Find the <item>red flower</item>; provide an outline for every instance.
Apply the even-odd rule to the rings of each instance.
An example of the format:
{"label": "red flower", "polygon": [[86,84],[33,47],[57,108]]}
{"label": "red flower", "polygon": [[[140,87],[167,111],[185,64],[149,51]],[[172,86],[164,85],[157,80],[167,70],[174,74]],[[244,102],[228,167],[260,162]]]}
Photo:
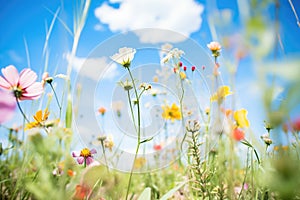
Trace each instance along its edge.
{"label": "red flower", "polygon": [[245,138],[245,134],[241,129],[235,128],[233,131],[232,136],[233,134],[233,138],[237,141],[240,141],[244,139]]}
{"label": "red flower", "polygon": [[156,151],[160,151],[162,148],[163,147],[159,144],[157,144],[153,146],[154,150]]}
{"label": "red flower", "polygon": [[183,70],[186,71],[187,69],[186,65],[185,67],[184,65]]}
{"label": "red flower", "polygon": [[292,122],[292,127],[293,131],[298,132],[300,131],[300,117],[297,118],[297,119]]}
{"label": "red flower", "polygon": [[197,67],[193,66],[191,68],[192,72],[194,72],[196,68]]}
{"label": "red flower", "polygon": [[182,65],[182,62],[180,62],[178,63],[179,67],[182,67],[183,63]]}

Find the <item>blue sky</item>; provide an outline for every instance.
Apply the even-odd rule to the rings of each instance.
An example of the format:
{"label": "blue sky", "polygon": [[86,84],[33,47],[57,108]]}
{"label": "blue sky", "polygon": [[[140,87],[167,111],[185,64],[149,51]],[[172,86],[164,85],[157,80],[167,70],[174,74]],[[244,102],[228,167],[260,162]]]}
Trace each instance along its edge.
{"label": "blue sky", "polygon": [[[214,37],[208,20],[213,19],[215,24],[229,22],[226,26],[217,27],[218,39],[222,34],[234,36],[238,33],[243,33],[241,17],[237,2],[228,0],[208,1],[181,0],[176,3],[170,0],[158,1],[136,1],[113,0],[109,1],[92,1],[85,26],[81,36],[75,60],[74,69],[79,69],[87,57],[108,40],[113,40],[114,36],[123,31],[145,28],[166,28],[183,34],[195,41],[209,54],[206,46]],[[46,57],[43,52],[47,30],[50,26],[55,13],[57,12],[59,17],[72,31],[73,27],[73,0],[61,1],[54,0],[50,1],[38,1],[30,0],[26,1],[16,0],[7,1],[0,0],[0,28],[1,32],[0,43],[0,68],[13,64],[20,70],[26,67],[30,67],[41,75],[45,66]],[[237,75],[238,107],[246,107],[249,111],[249,118],[255,125],[254,129],[263,132],[263,116],[257,117],[262,111],[258,96],[249,98],[252,94],[257,95],[255,87],[253,92],[246,93],[247,87],[255,81],[255,71],[250,59],[244,59],[241,64]],[[71,36],[59,20],[56,20],[48,42],[48,51],[49,55],[48,68],[49,74],[65,73],[68,62],[68,55],[71,50],[72,40]],[[280,0],[280,33],[284,50],[279,53],[280,58],[289,55],[299,55],[300,45],[299,41],[300,29],[297,25],[295,16],[288,1]],[[110,64],[115,76],[107,78],[108,87],[104,91],[113,89],[114,82],[112,78],[122,77],[122,69],[106,60],[88,60],[92,63],[97,62]],[[274,5],[269,7],[263,15],[274,20]],[[108,56],[117,51],[118,44],[114,47],[105,46]],[[138,40],[148,39],[143,31],[135,36]],[[300,1],[293,0],[296,12],[300,13]],[[136,64],[151,61],[146,55],[144,59],[136,60]],[[225,83],[228,84],[225,67],[221,69]],[[172,43],[174,47],[181,42],[175,39]],[[157,48],[163,43],[158,40],[158,44],[151,46]],[[104,105],[109,106],[107,102],[99,101]],[[126,40],[119,43],[126,45]],[[27,48],[29,60],[27,58]],[[157,16],[152,18],[148,16]]]}
{"label": "blue sky", "polygon": [[[24,40],[26,40],[30,56],[30,62],[33,68],[39,69],[43,65],[42,52],[46,35],[46,25],[48,29],[54,16],[49,11],[55,12],[59,8],[59,17],[72,29],[72,7],[73,1],[35,1],[31,0],[27,1],[21,1],[13,0],[8,2],[3,0],[1,1],[0,16],[1,37],[0,40],[0,67],[10,64],[14,64],[18,67],[22,68],[27,66],[26,52],[25,47]],[[96,45],[115,34],[119,32],[120,29],[127,30],[132,26],[117,27],[112,33],[108,24],[101,23],[95,15],[95,10],[108,1],[92,1],[86,25],[82,35],[77,55],[80,56],[86,56],[91,50]],[[238,30],[240,23],[239,18],[238,7],[236,1],[199,1],[203,6],[204,9],[201,15],[202,22],[199,30],[190,32],[188,36],[190,36],[204,46],[207,42],[211,40],[211,36],[208,25],[208,15],[212,14],[216,8],[223,10],[230,9],[233,20],[231,27]],[[285,54],[299,52],[299,45],[296,41],[299,34],[299,29],[296,25],[296,19],[288,2],[284,1],[280,1],[281,36],[283,40],[283,44],[285,48]],[[59,57],[70,49],[71,42],[71,38],[60,23],[56,21],[53,31],[49,41],[50,51],[50,55]],[[271,7],[266,15],[270,16],[270,19],[274,17],[273,11],[274,7]],[[296,11],[299,10],[300,4],[298,1],[293,1]],[[109,5],[115,8],[119,7],[119,3],[109,3]],[[140,25],[135,26],[139,28],[144,28]],[[107,20],[113,24],[113,20]],[[146,23],[144,27],[150,27]],[[182,16],[182,13],[177,14]]]}

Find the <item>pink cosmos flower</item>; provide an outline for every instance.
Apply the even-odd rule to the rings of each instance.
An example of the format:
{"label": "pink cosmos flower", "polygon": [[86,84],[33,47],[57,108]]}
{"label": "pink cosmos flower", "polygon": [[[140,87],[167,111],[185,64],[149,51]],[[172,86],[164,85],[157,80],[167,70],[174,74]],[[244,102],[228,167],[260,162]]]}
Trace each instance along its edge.
{"label": "pink cosmos flower", "polygon": [[4,123],[4,122],[9,120],[13,117],[14,111],[16,107],[16,102],[13,96],[9,93],[5,92],[1,90],[0,89],[0,94],[1,98],[0,99],[0,124]]}
{"label": "pink cosmos flower", "polygon": [[90,165],[94,160],[92,154],[96,154],[97,153],[96,149],[92,149],[90,150],[87,148],[85,148],[80,151],[81,152],[75,152],[77,151],[72,152],[72,156],[77,159],[78,164],[83,164],[83,162],[85,166],[88,165]]}
{"label": "pink cosmos flower", "polygon": [[7,90],[13,91],[14,96],[18,99],[21,100],[31,100],[36,99],[40,97],[43,91],[43,87],[42,83],[38,82],[36,82],[37,76],[35,72],[28,68],[27,69],[23,69],[20,74],[19,74],[17,70],[13,65],[9,65],[1,70],[4,77],[0,76],[0,88]]}

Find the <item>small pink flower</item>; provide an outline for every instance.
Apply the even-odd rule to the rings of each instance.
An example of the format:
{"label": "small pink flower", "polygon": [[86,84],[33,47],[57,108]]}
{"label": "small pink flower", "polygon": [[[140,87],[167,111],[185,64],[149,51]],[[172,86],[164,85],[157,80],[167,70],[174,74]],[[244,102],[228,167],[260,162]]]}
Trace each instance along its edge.
{"label": "small pink flower", "polygon": [[72,156],[77,159],[78,164],[83,164],[84,162],[84,165],[90,165],[94,160],[92,154],[96,154],[98,152],[94,149],[89,150],[88,148],[85,148],[80,151],[81,152],[75,152],[77,151],[72,152]]}
{"label": "small pink flower", "polygon": [[212,51],[217,51],[221,50],[221,45],[217,42],[213,41],[208,44],[207,45],[208,48]]}
{"label": "small pink flower", "polygon": [[9,93],[5,92],[1,90],[0,91],[0,97],[1,95],[0,102],[0,124],[1,124],[9,120],[13,117],[14,111],[16,107],[16,102],[13,96]]}
{"label": "small pink flower", "polygon": [[35,82],[37,78],[37,76],[35,72],[28,68],[27,69],[23,69],[20,74],[19,74],[17,70],[13,65],[9,65],[1,70],[4,77],[0,76],[0,88],[1,88],[12,91],[15,97],[20,100],[31,100],[36,99],[40,97],[43,91],[43,87],[42,83],[38,82]]}
{"label": "small pink flower", "polygon": [[49,78],[49,73],[48,72],[44,72],[42,76],[42,83],[43,87],[44,87],[46,83],[48,78]]}

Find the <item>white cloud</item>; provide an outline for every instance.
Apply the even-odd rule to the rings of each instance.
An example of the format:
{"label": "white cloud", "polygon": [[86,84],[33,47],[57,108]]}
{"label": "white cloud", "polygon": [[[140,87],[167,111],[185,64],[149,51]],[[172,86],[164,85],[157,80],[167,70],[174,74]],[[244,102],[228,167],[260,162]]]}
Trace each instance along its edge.
{"label": "white cloud", "polygon": [[95,30],[98,31],[102,31],[104,29],[102,25],[100,24],[96,24],[94,27]]}
{"label": "white cloud", "polygon": [[9,57],[15,62],[19,63],[23,62],[23,58],[15,51],[13,50],[9,50],[8,53]]}
{"label": "white cloud", "polygon": [[[116,77],[119,73],[117,69],[117,65],[109,60],[107,57],[90,58],[80,57],[74,57],[73,60],[73,68],[81,75],[87,76],[89,78],[93,80],[98,81],[101,79],[112,79]],[[71,55],[72,54],[68,53],[65,56],[65,57],[69,63],[71,60]]]}
{"label": "white cloud", "polygon": [[[120,3],[118,8],[111,6],[107,3],[104,3],[99,7],[95,9],[95,15],[99,20],[101,22],[108,25],[111,31],[115,32],[118,31],[126,31],[147,28],[165,29],[177,32],[189,37],[190,34],[200,29],[202,21],[201,15],[203,11],[203,5],[197,3],[193,0],[116,0],[110,0],[110,3]],[[152,43],[165,42],[176,42],[183,41],[186,37],[179,37],[175,35],[166,34],[160,31],[154,32],[140,31],[135,33],[140,37],[141,42],[148,42]]]}

